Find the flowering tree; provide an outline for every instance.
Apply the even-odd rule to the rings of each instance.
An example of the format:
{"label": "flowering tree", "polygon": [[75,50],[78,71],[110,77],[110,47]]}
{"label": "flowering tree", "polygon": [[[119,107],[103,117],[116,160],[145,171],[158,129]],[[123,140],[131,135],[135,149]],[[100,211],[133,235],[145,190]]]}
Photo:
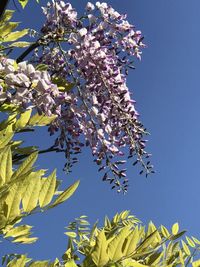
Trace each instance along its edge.
{"label": "flowering tree", "polygon": [[[15,31],[19,23],[10,22],[13,14],[13,10],[5,10],[8,1],[2,1],[0,13],[1,22],[0,29],[1,40],[0,49],[0,110],[4,117],[0,124],[0,204],[1,208],[0,219],[0,232],[3,238],[9,238],[12,242],[29,243],[36,242],[36,238],[30,237],[31,226],[19,224],[23,218],[36,212],[44,211],[54,207],[68,199],[74,192],[78,185],[78,181],[62,192],[58,191],[58,182],[55,171],[46,178],[44,169],[35,171],[33,165],[37,158],[38,154],[51,151],[64,152],[66,160],[65,167],[66,171],[70,172],[72,167],[78,160],[77,155],[81,152],[82,146],[89,146],[100,171],[104,171],[102,180],[107,181],[119,192],[126,193],[128,185],[126,171],[123,167],[127,158],[133,158],[133,165],[140,163],[142,168],[141,173],[149,174],[153,172],[153,167],[148,159],[150,155],[145,150],[145,136],[147,132],[139,120],[139,115],[126,83],[126,78],[130,69],[134,69],[133,58],[141,59],[141,51],[144,47],[142,33],[127,21],[126,15],[121,15],[108,4],[99,2],[95,4],[88,2],[83,15],[79,16],[71,4],[63,1],[55,0],[47,4],[43,9],[46,20],[39,33],[28,29]],[[177,266],[190,264],[199,248],[200,241],[194,238],[186,237],[186,241],[174,242],[185,232],[179,232],[178,225],[174,225],[171,232],[162,226],[158,229],[150,222],[147,232],[136,218],[126,211],[115,216],[111,221],[106,217],[104,227],[98,228],[96,224],[92,229],[87,229],[88,222],[84,216],[69,225],[69,241],[68,248],[60,262],[58,259],[51,263],[47,261],[39,262],[33,262],[24,255],[6,255],[1,263],[7,266],[92,266],[96,267],[111,266]],[[22,147],[22,141],[16,141],[12,138],[16,133],[34,131],[35,126],[48,126],[48,132],[52,135],[56,135],[54,144],[46,150],[40,151],[35,147]],[[26,48],[17,59],[10,58],[10,54],[15,47]],[[29,34],[36,40],[31,43],[19,40]],[[84,254],[84,260],[80,264],[79,253]],[[24,8],[28,0],[19,0]],[[192,265],[199,266],[199,260]]]}

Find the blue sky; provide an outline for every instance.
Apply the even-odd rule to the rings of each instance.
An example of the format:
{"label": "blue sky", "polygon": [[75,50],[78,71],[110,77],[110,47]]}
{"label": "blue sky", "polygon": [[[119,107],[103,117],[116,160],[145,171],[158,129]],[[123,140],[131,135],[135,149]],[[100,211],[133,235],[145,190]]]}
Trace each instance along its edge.
{"label": "blue sky", "polygon": [[[62,172],[64,156],[56,154],[41,156],[38,165],[42,168],[57,169],[59,178],[63,180],[63,184],[67,186],[77,179],[82,181],[75,195],[67,202],[59,207],[44,214],[32,216],[24,221],[34,225],[34,234],[40,238],[36,244],[25,246],[13,245],[6,242],[1,247],[2,255],[6,253],[28,253],[30,257],[37,259],[53,259],[62,255],[67,246],[67,240],[63,233],[66,225],[76,217],[84,214],[89,216],[90,221],[93,222],[97,219],[102,220],[105,215],[112,216],[118,211],[128,209],[145,223],[151,220],[157,225],[163,224],[169,227],[175,222],[179,221],[181,229],[188,229],[188,235],[200,236],[199,214],[200,190],[200,177],[199,173],[200,161],[200,143],[199,139],[200,125],[199,117],[200,111],[200,58],[199,54],[200,40],[200,18],[199,14],[200,6],[199,0],[150,0],[114,0],[107,2],[120,12],[128,14],[128,20],[142,30],[148,48],[143,53],[142,61],[136,63],[136,70],[129,73],[128,84],[137,102],[137,109],[141,115],[141,119],[151,134],[148,138],[147,150],[153,154],[152,161],[155,167],[156,173],[147,179],[143,176],[138,176],[138,171],[130,165],[128,172],[130,179],[130,185],[129,192],[124,196],[111,191],[108,184],[101,182],[101,176],[92,160],[89,150],[85,150],[81,156],[78,164],[74,166],[72,174],[68,177]],[[16,19],[22,21],[25,27],[39,28],[43,20],[39,6],[33,0],[22,13],[16,12]],[[37,134],[31,136],[26,141],[46,147],[54,140],[49,140],[47,131],[39,129]],[[84,8],[87,1],[83,0],[71,0],[72,5],[81,12]],[[14,8],[11,0],[10,8]],[[40,1],[45,5],[45,0]]]}

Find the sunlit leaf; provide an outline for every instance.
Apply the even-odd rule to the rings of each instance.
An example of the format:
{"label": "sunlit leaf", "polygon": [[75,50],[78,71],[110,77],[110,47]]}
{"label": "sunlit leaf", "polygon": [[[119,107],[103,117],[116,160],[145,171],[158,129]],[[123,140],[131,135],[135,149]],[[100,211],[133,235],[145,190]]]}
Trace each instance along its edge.
{"label": "sunlit leaf", "polygon": [[4,40],[2,41],[7,42],[15,41],[21,38],[27,34],[28,34],[28,29],[24,29],[24,30],[12,32],[10,33],[5,37],[4,36]]}
{"label": "sunlit leaf", "polygon": [[50,208],[54,207],[62,203],[70,197],[72,196],[72,195],[76,190],[80,182],[81,181],[78,181],[76,182],[65,190],[65,191],[60,194],[53,203],[53,204],[48,207]]}
{"label": "sunlit leaf", "polygon": [[0,184],[3,184],[9,181],[12,175],[12,158],[10,146],[6,147],[0,152]]}
{"label": "sunlit leaf", "polygon": [[38,173],[31,173],[31,175],[29,175],[29,182],[26,188],[26,192],[23,197],[22,200],[23,209],[25,212],[29,212],[33,210],[37,205],[39,197],[39,195],[41,187],[41,183],[40,176],[39,177]]}
{"label": "sunlit leaf", "polygon": [[43,184],[40,191],[39,199],[39,203],[40,207],[43,207],[49,204],[51,201],[54,195],[56,187],[56,171],[54,171],[49,177],[45,178],[44,179]]}
{"label": "sunlit leaf", "polygon": [[191,253],[189,248],[183,240],[181,240],[181,244],[182,242],[183,249],[187,256],[188,254],[188,257]]}
{"label": "sunlit leaf", "polygon": [[0,23],[1,21],[1,25],[2,24],[8,21],[12,18],[13,14],[15,11],[13,10],[7,10],[9,9],[5,10],[5,11],[2,17]]}
{"label": "sunlit leaf", "polygon": [[179,225],[180,224],[176,223],[172,226],[172,234],[175,235],[178,233],[179,229]]}
{"label": "sunlit leaf", "polygon": [[4,23],[1,27],[0,25],[0,35],[4,42],[9,36],[10,36],[12,31],[19,25],[19,22],[10,22],[5,24]]}
{"label": "sunlit leaf", "polygon": [[110,260],[114,261],[118,261],[123,255],[122,251],[123,245],[125,241],[125,239],[130,233],[130,227],[124,227],[120,232],[120,233],[116,235],[108,245],[108,253]]}
{"label": "sunlit leaf", "polygon": [[18,0],[22,7],[23,8],[25,8],[26,4],[27,6],[28,0]]}
{"label": "sunlit leaf", "polygon": [[13,173],[12,178],[12,179],[16,179],[18,177],[23,175],[29,171],[36,160],[38,156],[38,154],[39,153],[35,152],[31,154],[28,158],[23,161],[23,162],[15,172]]}
{"label": "sunlit leaf", "polygon": [[107,264],[109,260],[109,257],[107,253],[107,245],[108,245],[104,231],[102,230],[98,235],[96,239],[96,244],[93,251],[91,255],[91,257],[94,263],[99,267],[101,267]]}
{"label": "sunlit leaf", "polygon": [[29,123],[27,123],[31,126],[44,126],[48,125],[53,121],[54,121],[57,116],[55,115],[50,116],[40,115],[38,113],[34,115],[33,115],[29,121]]}
{"label": "sunlit leaf", "polygon": [[7,267],[25,267],[26,263],[30,261],[31,260],[27,258],[26,255],[21,255],[20,258],[18,258],[14,259],[8,263]]}

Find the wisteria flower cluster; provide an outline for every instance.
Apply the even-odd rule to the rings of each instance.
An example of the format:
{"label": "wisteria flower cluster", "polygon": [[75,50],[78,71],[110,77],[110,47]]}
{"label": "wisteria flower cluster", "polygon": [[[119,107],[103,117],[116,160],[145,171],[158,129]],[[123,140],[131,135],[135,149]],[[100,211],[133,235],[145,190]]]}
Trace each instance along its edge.
{"label": "wisteria flower cluster", "polygon": [[[67,162],[65,167],[68,171],[77,160],[76,155],[81,152],[82,146],[90,146],[95,161],[99,167],[99,171],[104,170],[103,180],[109,181],[113,188],[117,188],[118,192],[127,192],[128,182],[125,168],[119,168],[127,162],[123,158],[135,158],[133,164],[140,162],[143,168],[140,173],[145,172],[146,176],[153,171],[148,159],[150,155],[145,150],[145,142],[144,137],[147,133],[139,119],[139,115],[135,108],[135,103],[127,86],[126,79],[129,69],[134,69],[133,58],[141,59],[141,49],[145,47],[141,32],[128,22],[125,15],[121,15],[108,4],[98,2],[94,4],[88,1],[85,12],[81,18],[71,4],[58,0],[53,0],[42,9],[46,17],[46,21],[41,30],[41,37],[38,42],[40,46],[34,54],[33,61],[37,63],[47,65],[49,73],[36,71],[33,66],[24,62],[18,64],[18,70],[12,70],[6,74],[5,79],[9,86],[16,90],[15,94],[9,95],[11,101],[16,102],[22,101],[25,105],[32,101],[37,108],[49,115],[53,113],[58,115],[56,120],[48,127],[51,135],[59,130],[59,135],[55,141],[54,147],[61,148],[66,151]],[[73,88],[61,93],[51,81],[50,76],[54,79],[61,78],[73,85]],[[5,73],[7,68],[5,63],[0,63]],[[1,93],[1,98],[5,97],[5,93]]]}
{"label": "wisteria flower cluster", "polygon": [[39,113],[43,113],[49,116],[53,115],[61,115],[61,107],[62,103],[66,103],[69,99],[68,95],[59,91],[57,85],[53,84],[50,76],[47,71],[42,71],[36,70],[34,66],[24,61],[18,64],[12,59],[8,59],[3,57],[0,60],[0,84],[6,85],[6,89],[5,91],[1,85],[0,90],[0,104],[7,103],[11,103],[24,108],[25,109],[35,107]]}

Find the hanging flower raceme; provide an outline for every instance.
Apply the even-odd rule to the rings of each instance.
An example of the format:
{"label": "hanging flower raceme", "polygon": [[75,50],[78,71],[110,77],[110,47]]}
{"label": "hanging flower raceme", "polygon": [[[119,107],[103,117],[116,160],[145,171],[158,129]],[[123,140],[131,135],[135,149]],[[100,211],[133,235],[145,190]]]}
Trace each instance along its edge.
{"label": "hanging flower raceme", "polygon": [[[126,169],[119,167],[127,162],[121,157],[130,158],[135,157],[134,164],[140,162],[146,175],[153,172],[149,160],[145,160],[150,156],[145,151],[145,143],[144,136],[146,132],[139,120],[139,115],[135,108],[135,103],[127,86],[126,79],[129,69],[134,69],[133,58],[141,59],[141,49],[146,46],[142,43],[143,38],[140,31],[128,22],[125,15],[120,14],[106,3],[95,2],[97,4],[87,3],[84,14],[79,18],[75,9],[68,3],[58,0],[54,0],[43,9],[47,20],[41,30],[42,36],[40,42],[42,49],[38,49],[37,54],[35,54],[34,61],[47,65],[49,73],[54,80],[61,78],[74,86],[62,97],[69,100],[61,103],[58,118],[49,128],[50,134],[60,129],[60,134],[55,142],[55,146],[65,148],[67,161],[65,166],[68,170],[78,159],[73,155],[81,152],[81,148],[85,145],[90,147],[100,170],[104,170],[103,180],[107,180],[112,184],[112,188],[116,187],[118,191],[127,191]],[[50,95],[52,100],[56,103],[60,103],[57,99],[59,92],[54,89],[57,95]],[[45,105],[43,99],[43,110],[48,109],[50,104]],[[39,81],[36,86],[43,85]]]}
{"label": "hanging flower raceme", "polygon": [[38,110],[39,113],[44,113],[49,116],[53,115],[61,115],[61,105],[69,100],[69,96],[65,93],[59,92],[57,85],[53,84],[51,80],[50,76],[47,71],[42,71],[36,70],[32,64],[28,64],[25,60],[17,65],[14,60],[1,57],[0,62],[0,83],[3,83],[6,90],[2,87],[0,91],[0,104],[6,103],[11,103],[24,108],[24,109],[34,107]]}

